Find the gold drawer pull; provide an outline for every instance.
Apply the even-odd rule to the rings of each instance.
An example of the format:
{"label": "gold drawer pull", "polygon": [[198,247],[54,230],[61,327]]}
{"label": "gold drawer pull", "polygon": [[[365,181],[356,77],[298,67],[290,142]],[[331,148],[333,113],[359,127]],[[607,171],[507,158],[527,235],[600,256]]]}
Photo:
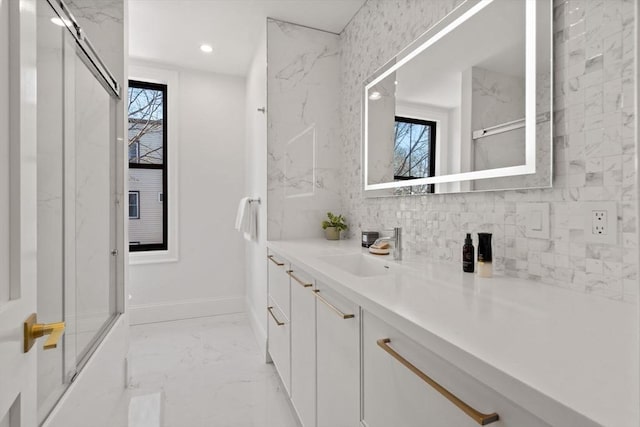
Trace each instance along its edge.
{"label": "gold drawer pull", "polygon": [[497,413],[485,414],[478,411],[468,405],[446,389],[436,382],[399,354],[387,344],[392,341],[388,338],[387,338],[377,340],[377,344],[385,351],[416,375],[432,387],[466,414],[473,419],[480,425],[486,425],[495,422],[499,420],[499,416]]}
{"label": "gold drawer pull", "polygon": [[322,302],[326,305],[340,317],[343,319],[348,319],[353,318],[356,316],[353,314],[346,314],[341,311],[336,307],[325,299],[325,298],[320,295],[320,290],[314,290],[315,296]]}
{"label": "gold drawer pull", "polygon": [[273,306],[270,306],[266,308],[276,323],[277,326],[281,326],[285,325],[285,323],[278,320],[275,316],[273,312]]}
{"label": "gold drawer pull", "polygon": [[290,277],[296,281],[301,285],[306,288],[308,287],[312,287],[313,285],[310,283],[306,283],[299,279],[299,278],[292,274],[293,272],[293,270],[288,270],[287,273]]}
{"label": "gold drawer pull", "polygon": [[278,266],[284,266],[284,263],[278,262],[280,261],[275,260],[273,255],[269,255],[267,258],[271,261]]}

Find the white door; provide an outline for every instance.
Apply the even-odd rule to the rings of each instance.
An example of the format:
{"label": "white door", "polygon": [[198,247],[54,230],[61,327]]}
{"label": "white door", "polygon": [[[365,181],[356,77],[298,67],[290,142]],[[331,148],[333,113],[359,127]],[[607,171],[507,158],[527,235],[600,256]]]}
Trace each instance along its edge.
{"label": "white door", "polygon": [[291,281],[290,289],[291,295],[291,399],[301,422],[304,427],[316,427],[316,341],[315,329],[316,311],[315,300],[313,290],[313,280],[292,264],[290,273]]}
{"label": "white door", "polygon": [[35,102],[36,78],[35,0],[0,0],[0,220],[0,427],[37,426],[37,379],[36,351],[23,352],[23,323],[30,314],[36,311],[37,266],[36,261],[36,178],[36,106]]}
{"label": "white door", "polygon": [[316,280],[316,300],[317,392],[317,427],[354,427],[359,425],[360,394],[359,373],[359,307],[321,282]]}

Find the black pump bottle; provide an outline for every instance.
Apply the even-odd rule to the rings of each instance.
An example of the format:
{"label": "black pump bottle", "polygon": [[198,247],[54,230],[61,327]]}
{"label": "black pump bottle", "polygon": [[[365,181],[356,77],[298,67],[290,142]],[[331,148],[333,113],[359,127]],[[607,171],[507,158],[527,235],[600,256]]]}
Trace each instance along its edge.
{"label": "black pump bottle", "polygon": [[467,233],[464,244],[462,250],[462,257],[463,271],[465,272],[474,273],[474,249],[471,238],[470,233]]}

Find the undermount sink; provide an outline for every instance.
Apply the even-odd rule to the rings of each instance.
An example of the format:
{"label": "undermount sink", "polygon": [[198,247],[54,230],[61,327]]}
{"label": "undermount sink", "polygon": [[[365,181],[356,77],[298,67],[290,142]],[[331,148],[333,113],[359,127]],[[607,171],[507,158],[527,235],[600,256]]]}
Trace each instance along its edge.
{"label": "undermount sink", "polygon": [[386,275],[391,271],[392,267],[383,260],[378,261],[373,259],[369,256],[362,254],[352,254],[348,255],[336,255],[321,257],[320,259],[335,267],[348,273],[360,277],[369,277]]}

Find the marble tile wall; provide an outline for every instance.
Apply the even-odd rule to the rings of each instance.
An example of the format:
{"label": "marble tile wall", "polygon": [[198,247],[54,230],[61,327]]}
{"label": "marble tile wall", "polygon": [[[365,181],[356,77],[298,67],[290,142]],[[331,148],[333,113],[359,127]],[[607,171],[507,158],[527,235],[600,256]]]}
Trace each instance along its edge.
{"label": "marble tile wall", "polygon": [[125,21],[126,17],[125,8],[125,1],[121,0],[66,0],[67,5],[80,25],[86,33],[103,61],[121,85],[125,87],[125,66],[124,61],[126,52],[124,50]]}
{"label": "marble tile wall", "polygon": [[[498,273],[526,278],[622,301],[635,301],[638,293],[638,255],[636,221],[636,149],[634,137],[634,2],[630,0],[553,0],[554,29],[554,188],[392,198],[365,199],[361,190],[360,146],[362,82],[379,67],[459,4],[460,0],[369,0],[341,34],[342,158],[343,177],[342,198],[351,228],[350,235],[357,238],[361,230],[403,227],[406,250],[430,260],[460,263],[462,243],[466,232],[492,232],[494,236],[494,268]],[[587,243],[583,223],[585,204],[594,201],[616,201],[618,230],[617,245]],[[546,202],[550,204],[551,227],[549,240],[525,237],[525,217],[517,215],[518,205],[529,202]]]}
{"label": "marble tile wall", "polygon": [[341,185],[339,169],[341,165],[339,154],[340,133],[339,106],[340,74],[339,35],[274,20],[267,20],[267,106],[268,116],[267,131],[268,137],[267,186],[267,239],[272,240],[322,236],[321,222],[325,217],[328,210],[337,211],[340,205],[339,189]]}

